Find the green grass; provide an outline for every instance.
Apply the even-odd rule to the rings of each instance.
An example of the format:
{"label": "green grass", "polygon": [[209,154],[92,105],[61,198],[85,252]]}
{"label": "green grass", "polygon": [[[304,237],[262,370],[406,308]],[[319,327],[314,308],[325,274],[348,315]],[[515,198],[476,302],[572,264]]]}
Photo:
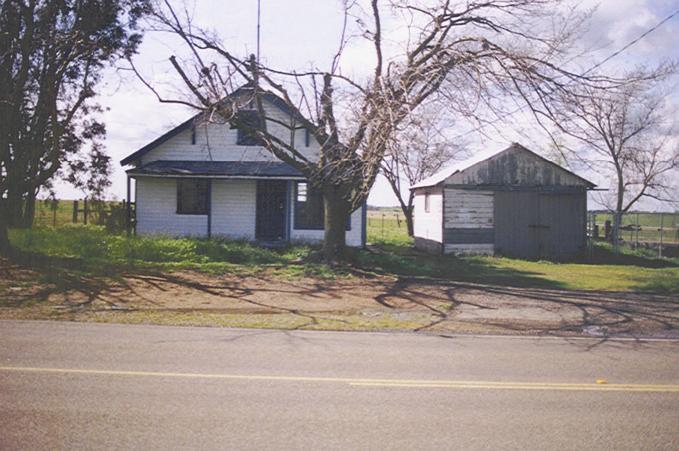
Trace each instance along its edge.
{"label": "green grass", "polygon": [[384,228],[380,217],[378,222],[370,220],[368,232],[369,241],[378,244],[367,250],[353,250],[350,254],[350,265],[334,268],[318,262],[317,249],[302,245],[291,245],[281,249],[267,249],[245,242],[239,241],[160,237],[139,237],[111,234],[96,226],[73,226],[58,228],[36,228],[28,230],[11,230],[10,237],[13,245],[24,251],[65,260],[67,265],[70,259],[79,263],[74,269],[90,274],[116,275],[119,270],[146,269],[193,269],[206,272],[243,274],[266,270],[278,276],[293,278],[306,275],[327,278],[348,276],[355,271],[386,276],[411,277],[466,283],[475,283],[518,287],[551,288],[575,290],[642,291],[669,293],[679,293],[679,259],[656,259],[641,252],[627,251],[615,257],[605,245],[597,247],[592,261],[573,263],[555,263],[543,261],[529,261],[497,257],[437,255],[424,254],[413,249],[403,224],[400,228],[395,218],[389,222],[385,217]]}
{"label": "green grass", "polygon": [[311,275],[331,277],[335,274],[325,265],[315,262],[312,256],[314,249],[309,246],[289,246],[279,249],[267,249],[245,242],[232,240],[164,237],[139,237],[108,233],[100,226],[71,225],[59,228],[36,228],[25,230],[10,230],[11,243],[21,250],[46,256],[77,260],[82,262],[81,269],[93,273],[107,273],[116,269],[193,269],[209,272],[252,272],[272,268],[285,276]]}

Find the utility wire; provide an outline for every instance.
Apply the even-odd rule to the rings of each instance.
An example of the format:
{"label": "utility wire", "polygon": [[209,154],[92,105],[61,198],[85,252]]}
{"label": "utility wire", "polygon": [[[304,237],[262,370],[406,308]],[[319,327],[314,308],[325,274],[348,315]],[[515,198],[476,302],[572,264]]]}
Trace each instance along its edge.
{"label": "utility wire", "polygon": [[[654,26],[643,33],[625,45],[582,73],[580,76],[583,76],[600,67],[607,62],[617,56],[637,43],[671,19],[679,14],[679,9],[670,14]],[[450,138],[453,139],[457,139],[478,131],[487,126],[492,125],[515,114],[523,109],[523,106],[519,106],[518,108],[506,113],[492,121],[484,125],[479,126]]]}

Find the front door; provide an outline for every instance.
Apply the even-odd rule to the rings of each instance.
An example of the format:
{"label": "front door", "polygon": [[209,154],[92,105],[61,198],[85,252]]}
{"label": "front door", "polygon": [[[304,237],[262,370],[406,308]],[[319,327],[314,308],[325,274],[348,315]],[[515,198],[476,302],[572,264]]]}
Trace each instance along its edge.
{"label": "front door", "polygon": [[287,181],[261,180],[257,182],[256,219],[256,239],[263,241],[279,241],[285,239]]}

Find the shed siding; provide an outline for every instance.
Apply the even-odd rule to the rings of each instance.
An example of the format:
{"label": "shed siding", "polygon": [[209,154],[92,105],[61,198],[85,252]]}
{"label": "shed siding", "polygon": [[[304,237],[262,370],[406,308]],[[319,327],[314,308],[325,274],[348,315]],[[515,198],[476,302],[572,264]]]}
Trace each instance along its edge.
{"label": "shed siding", "polygon": [[521,147],[511,147],[508,151],[502,152],[490,158],[452,175],[446,179],[445,184],[512,186],[585,186],[586,182],[573,174],[556,165],[541,158],[537,155]]}
{"label": "shed siding", "polygon": [[418,191],[414,198],[414,236],[431,242],[442,243],[443,239],[443,194],[441,189],[431,189],[429,192],[429,212],[425,212],[425,198],[426,194],[425,190]]}
{"label": "shed siding", "polygon": [[560,259],[572,258],[585,249],[586,204],[586,191],[578,193],[553,193],[520,191],[508,192],[498,192],[495,212],[497,228],[496,239],[496,249],[498,253],[523,258],[535,259],[539,258]]}
{"label": "shed siding", "polygon": [[141,235],[160,234],[175,236],[205,236],[207,232],[207,215],[177,215],[176,210],[176,179],[150,178],[138,178],[136,184],[136,207],[137,233]]}
{"label": "shed siding", "polygon": [[445,188],[444,225],[444,253],[481,254],[492,254],[494,250],[494,193],[490,191],[475,191]]}
{"label": "shed siding", "polygon": [[256,180],[213,180],[212,185],[212,236],[221,236],[238,239],[246,239],[253,240],[255,236],[256,192]]}
{"label": "shed siding", "polygon": [[[188,129],[179,133],[147,153],[141,159],[143,164],[158,160],[216,161],[280,161],[262,146],[247,146],[237,145],[237,129],[232,129],[229,124],[209,123],[204,123],[196,125],[195,134],[195,144],[192,144],[192,130]],[[295,132],[295,144],[300,152],[308,158],[316,160],[320,147],[314,138],[310,136],[310,145],[305,147],[305,132],[302,128]],[[278,123],[267,121],[267,128],[273,134],[286,142],[290,142],[290,131]],[[289,116],[273,105],[266,104],[267,115],[280,121],[290,121]]]}

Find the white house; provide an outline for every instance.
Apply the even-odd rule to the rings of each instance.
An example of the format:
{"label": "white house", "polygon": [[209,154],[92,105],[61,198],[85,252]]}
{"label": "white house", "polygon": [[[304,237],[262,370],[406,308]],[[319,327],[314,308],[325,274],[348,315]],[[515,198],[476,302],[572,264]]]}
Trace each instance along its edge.
{"label": "white house", "polygon": [[[279,160],[244,132],[228,125],[202,120],[199,113],[122,160],[121,165],[128,166],[128,202],[131,193],[130,179],[135,179],[136,233],[141,235],[158,234],[178,236],[225,237],[269,243],[295,241],[318,242],[323,239],[324,231],[323,199],[320,193],[312,189],[298,170]],[[282,100],[271,93],[264,95],[264,108],[267,119],[267,130],[281,139],[290,140],[292,131],[281,123],[293,123],[290,111]],[[364,246],[366,237],[366,205],[352,213],[347,228],[346,242],[350,246]],[[296,147],[309,159],[317,158],[320,145],[306,129],[294,127]]]}

